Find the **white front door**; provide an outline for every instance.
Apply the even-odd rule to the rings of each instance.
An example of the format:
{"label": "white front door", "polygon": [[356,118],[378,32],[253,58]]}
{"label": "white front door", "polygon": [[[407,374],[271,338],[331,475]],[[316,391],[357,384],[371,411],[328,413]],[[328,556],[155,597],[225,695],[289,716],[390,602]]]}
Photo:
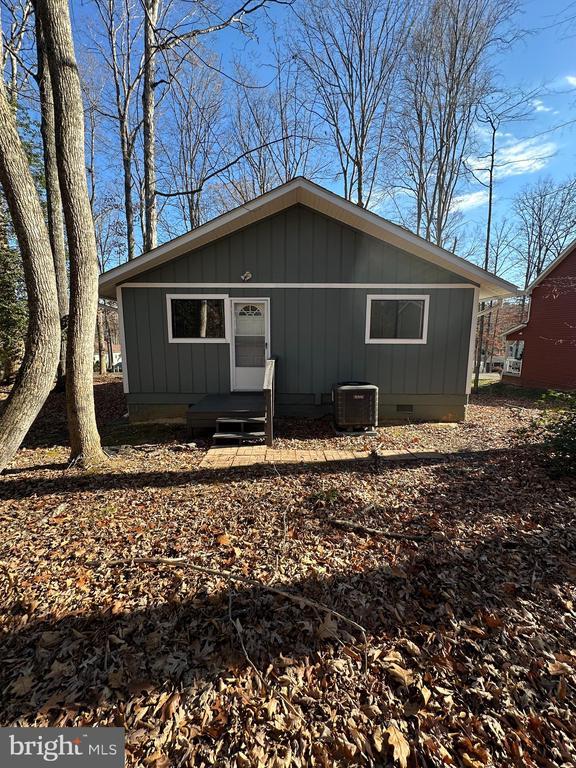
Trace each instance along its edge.
{"label": "white front door", "polygon": [[268,300],[239,299],[231,299],[233,331],[231,343],[232,390],[241,391],[261,391],[263,384],[266,357],[268,357]]}

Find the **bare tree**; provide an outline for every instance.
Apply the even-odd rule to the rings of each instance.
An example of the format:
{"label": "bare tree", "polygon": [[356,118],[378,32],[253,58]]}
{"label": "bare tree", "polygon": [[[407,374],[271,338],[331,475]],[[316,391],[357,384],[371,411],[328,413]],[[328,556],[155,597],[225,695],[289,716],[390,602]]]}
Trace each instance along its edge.
{"label": "bare tree", "polygon": [[8,70],[9,74],[7,88],[10,103],[15,106],[20,88],[19,80],[20,56],[32,16],[33,5],[32,0],[14,0],[10,3],[2,2],[9,19],[7,25],[9,29],[7,35],[3,34],[2,57],[0,63],[2,72]]}
{"label": "bare tree", "polygon": [[[235,94],[229,131],[232,155],[242,159],[232,165],[225,175],[226,183],[221,193],[224,209],[233,204],[247,202],[277,186],[281,181],[278,176],[273,157],[274,151],[270,143],[277,137],[281,139],[280,127],[277,120],[278,116],[268,93],[260,90],[256,91],[238,84]],[[238,73],[246,83],[252,78],[245,69]]]}
{"label": "bare tree", "polygon": [[[89,160],[87,168],[89,187],[89,198],[95,232],[99,273],[124,261],[125,247],[125,229],[122,224],[122,202],[116,195],[114,190],[108,193],[101,190],[97,180],[96,146],[102,139],[100,128],[101,119],[97,104],[91,98],[91,94],[86,95],[86,121],[88,132],[87,143]],[[97,327],[99,373],[104,375],[113,364],[112,338],[110,320],[110,312],[117,312],[116,304],[107,299],[100,299],[98,304]]]}
{"label": "bare tree", "polygon": [[56,134],[52,86],[41,25],[36,14],[37,80],[40,99],[41,126],[46,194],[46,205],[48,226],[55,271],[60,315],[61,335],[60,356],[57,379],[57,389],[64,390],[66,363],[66,333],[69,310],[69,291],[63,215],[56,154]]}
{"label": "bare tree", "polygon": [[[479,108],[477,118],[480,125],[487,130],[489,147],[487,152],[479,157],[471,172],[476,180],[487,189],[488,195],[483,269],[489,270],[492,250],[491,245],[494,191],[497,170],[502,166],[498,163],[497,154],[498,149],[497,138],[502,126],[517,121],[526,120],[531,111],[527,105],[534,97],[536,92],[525,94],[515,94],[492,92]],[[489,302],[489,312],[485,312],[486,304],[482,302],[477,336],[474,387],[478,392],[480,371],[482,365],[485,325],[487,334],[490,337],[492,321],[498,321],[500,302]],[[492,307],[496,306],[496,317],[492,318]]]}
{"label": "bare tree", "polygon": [[128,252],[129,260],[136,254],[136,208],[133,195],[139,199],[141,236],[144,250],[155,248],[158,238],[158,218],[162,210],[158,203],[161,192],[157,187],[157,177],[163,175],[156,156],[163,139],[157,137],[156,125],[158,105],[177,88],[178,79],[192,61],[210,68],[210,63],[204,60],[199,42],[202,37],[230,27],[238,29],[248,35],[253,34],[248,18],[271,5],[290,5],[293,0],[245,0],[229,12],[224,2],[220,8],[201,3],[177,3],[170,0],[94,0],[104,30],[95,29],[92,35],[101,59],[111,73],[114,87],[113,109],[102,108],[102,113],[117,121],[122,154]]}
{"label": "bare tree", "polygon": [[23,262],[29,307],[29,320],[24,358],[0,420],[0,472],[4,469],[13,457],[43,404],[52,386],[58,363],[60,342],[60,323],[56,282],[50,241],[37,191],[30,170],[26,153],[19,136],[13,111],[3,82],[0,78],[0,179],[8,204]]}
{"label": "bare tree", "polygon": [[398,128],[398,137],[401,148],[401,179],[398,186],[408,192],[413,201],[412,224],[417,234],[440,245],[444,244],[452,234],[449,227],[455,195],[465,173],[464,161],[471,152],[474,127],[478,110],[492,88],[491,55],[504,41],[505,28],[516,8],[516,0],[429,0],[411,37],[402,91],[402,114]]}
{"label": "bare tree", "polygon": [[514,222],[510,219],[505,217],[493,223],[490,244],[490,248],[489,261],[487,269],[491,273],[503,277],[510,273],[517,265],[518,258],[515,248],[515,237]]}
{"label": "bare tree", "polygon": [[413,20],[412,4],[401,0],[310,0],[298,14],[300,25],[294,41],[294,52],[310,83],[310,98],[331,136],[331,145],[335,150],[346,198],[354,201],[361,207],[369,205],[382,173],[384,160],[390,147],[391,108],[406,42]]}
{"label": "bare tree", "polygon": [[139,47],[139,40],[142,33],[143,15],[140,11],[139,0],[94,0],[101,24],[92,36],[102,62],[110,73],[112,81],[112,107],[99,106],[101,113],[116,123],[119,137],[123,175],[123,193],[126,224],[127,256],[130,261],[136,254],[134,190],[134,169],[136,141],[141,122],[136,115],[135,97],[143,75],[143,59]]}
{"label": "bare tree", "polygon": [[325,166],[315,154],[318,138],[318,121],[314,114],[308,107],[302,73],[296,62],[290,58],[286,59],[286,52],[281,49],[279,41],[275,39],[274,58],[274,80],[271,86],[270,100],[273,113],[276,119],[277,127],[276,136],[282,139],[280,143],[270,143],[270,149],[276,174],[280,183],[284,183],[299,175],[314,177]]}
{"label": "bare tree", "polygon": [[489,270],[490,266],[493,207],[495,185],[498,171],[513,161],[498,162],[498,138],[503,126],[509,127],[511,123],[527,120],[533,110],[531,103],[538,91],[522,94],[495,91],[489,94],[483,103],[479,105],[477,112],[478,125],[484,128],[487,133],[488,143],[488,150],[476,158],[472,168],[468,164],[468,169],[478,183],[485,187],[488,193],[483,269]]}
{"label": "bare tree", "polygon": [[[98,107],[92,93],[85,88],[85,119],[87,131],[88,162],[87,167],[88,189],[90,207],[95,228],[95,236],[98,244],[95,213],[96,195],[96,152]],[[104,320],[102,306],[102,300],[98,300],[98,305],[96,325],[96,337],[98,348],[98,372],[102,375],[106,373],[106,344]],[[102,271],[100,254],[98,254],[98,262],[99,272]]]}
{"label": "bare tree", "polygon": [[[502,335],[507,330],[520,322],[522,318],[522,309],[518,298],[504,301],[491,302],[491,312],[487,315],[489,322],[486,332],[486,343],[481,345],[485,348],[485,359],[490,365],[490,370],[493,371],[493,359],[496,354],[503,354],[505,350]],[[490,253],[488,271],[502,277],[517,267],[518,258],[515,249],[515,238],[516,234],[512,221],[504,217],[503,219],[493,224],[493,229],[490,241]]]}
{"label": "bare tree", "polygon": [[277,42],[274,51],[274,76],[272,81],[264,86],[257,86],[258,80],[246,67],[236,66],[236,88],[230,132],[230,154],[241,159],[225,174],[226,184],[222,191],[223,204],[245,202],[299,175],[315,177],[323,164],[315,153],[317,142],[317,119],[308,107],[303,82],[303,73],[293,60],[284,61]]}
{"label": "bare tree", "polygon": [[142,102],[143,120],[144,207],[144,251],[149,251],[157,246],[156,160],[155,155],[156,150],[155,127],[155,99],[154,90],[156,86],[156,65],[157,51],[156,28],[161,0],[143,0],[144,8],[144,57]]}
{"label": "bare tree", "polygon": [[[144,131],[143,144],[144,171],[141,197],[144,211],[143,241],[145,250],[149,250],[157,245],[157,201],[159,192],[156,186],[156,164],[155,111],[156,103],[155,90],[160,83],[165,86],[162,97],[173,88],[179,70],[185,62],[190,62],[195,56],[201,63],[210,66],[202,56],[199,44],[201,38],[229,28],[236,28],[248,35],[253,34],[248,22],[250,16],[272,5],[291,5],[294,0],[245,0],[229,14],[222,8],[216,9],[203,3],[193,14],[188,9],[179,16],[173,14],[169,3],[162,4],[159,0],[142,0],[145,16],[144,43],[144,85],[142,98]],[[183,197],[194,198],[205,182],[200,180],[192,190],[184,191]],[[157,76],[158,62],[161,55],[163,63],[163,77]],[[168,193],[161,196],[178,196],[178,193]],[[198,25],[198,14],[203,23]]]}
{"label": "bare tree", "polygon": [[516,246],[524,272],[524,286],[528,286],[548,265],[563,249],[576,234],[576,177],[561,183],[556,183],[550,178],[545,178],[524,189],[514,201],[514,210],[518,224],[518,234],[516,240]]}
{"label": "bare tree", "polygon": [[215,69],[202,65],[195,59],[191,59],[172,82],[170,98],[164,105],[162,111],[164,129],[158,139],[158,177],[163,188],[170,191],[183,190],[191,193],[176,197],[174,205],[185,229],[195,229],[206,217],[206,194],[203,187],[207,175],[227,157],[227,148],[222,140],[225,130],[223,113],[224,97],[222,77]]}
{"label": "bare tree", "polygon": [[98,297],[98,267],[95,237],[85,172],[84,118],[80,80],[77,68],[67,0],[38,0],[37,7],[45,42],[53,92],[59,177],[67,235],[70,264],[70,309],[67,344],[67,365],[66,376],[67,410],[72,458],[88,465],[104,459],[95,419],[93,384],[93,353]]}

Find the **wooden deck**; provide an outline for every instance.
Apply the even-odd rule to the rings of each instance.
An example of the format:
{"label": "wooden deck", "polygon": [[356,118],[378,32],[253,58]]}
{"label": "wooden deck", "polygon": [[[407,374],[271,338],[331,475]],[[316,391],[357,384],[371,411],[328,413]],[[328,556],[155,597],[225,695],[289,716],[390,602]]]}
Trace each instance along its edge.
{"label": "wooden deck", "polygon": [[224,417],[249,418],[265,416],[265,402],[264,393],[252,393],[209,394],[205,396],[196,404],[189,406],[187,414],[187,424],[190,429],[215,429],[216,419]]}

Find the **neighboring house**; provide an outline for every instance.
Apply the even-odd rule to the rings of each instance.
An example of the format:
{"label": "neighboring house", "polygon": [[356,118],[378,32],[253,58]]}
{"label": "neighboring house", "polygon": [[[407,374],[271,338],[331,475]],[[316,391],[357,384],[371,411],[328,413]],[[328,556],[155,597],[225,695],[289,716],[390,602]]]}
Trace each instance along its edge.
{"label": "neighboring house", "polygon": [[100,296],[119,299],[124,384],[131,420],[184,418],[190,404],[192,416],[211,402],[210,419],[218,415],[218,395],[222,411],[229,414],[244,392],[262,393],[267,358],[276,358],[276,409],[279,414],[318,415],[331,411],[331,388],[341,381],[365,381],[379,386],[379,414],[381,419],[411,418],[452,421],[463,419],[470,389],[478,299],[508,295],[516,290],[513,285],[381,218],[300,177],[100,276]]}
{"label": "neighboring house", "polygon": [[492,306],[485,308],[484,317],[483,344],[480,368],[480,372],[486,373],[503,372],[507,351],[506,342],[503,335],[508,329],[519,324],[523,316],[522,302],[516,296],[512,300],[491,302]]}
{"label": "neighboring house", "polygon": [[[112,361],[109,360],[110,354],[109,346],[105,344],[105,351],[107,368],[110,369],[118,366],[122,361],[122,353],[120,344],[114,344],[114,342],[111,346]],[[97,348],[95,350],[93,361],[95,366],[99,361],[99,356]]]}
{"label": "neighboring house", "polygon": [[527,289],[530,302],[526,321],[515,326],[505,333],[507,345],[507,357],[502,381],[526,387],[567,390],[576,389],[576,242],[572,242]]}

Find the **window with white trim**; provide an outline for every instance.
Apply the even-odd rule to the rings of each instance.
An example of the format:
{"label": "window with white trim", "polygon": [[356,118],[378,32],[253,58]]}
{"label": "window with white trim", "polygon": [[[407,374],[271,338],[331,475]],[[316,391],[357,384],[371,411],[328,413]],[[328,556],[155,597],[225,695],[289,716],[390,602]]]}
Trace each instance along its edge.
{"label": "window with white trim", "polygon": [[204,296],[182,294],[178,295],[167,294],[168,323],[169,342],[195,343],[224,342],[228,340],[227,328],[228,324],[227,315],[227,296],[216,295]]}
{"label": "window with white trim", "polygon": [[375,344],[422,344],[427,342],[427,336],[429,301],[429,295],[367,295],[366,329],[366,343]]}

